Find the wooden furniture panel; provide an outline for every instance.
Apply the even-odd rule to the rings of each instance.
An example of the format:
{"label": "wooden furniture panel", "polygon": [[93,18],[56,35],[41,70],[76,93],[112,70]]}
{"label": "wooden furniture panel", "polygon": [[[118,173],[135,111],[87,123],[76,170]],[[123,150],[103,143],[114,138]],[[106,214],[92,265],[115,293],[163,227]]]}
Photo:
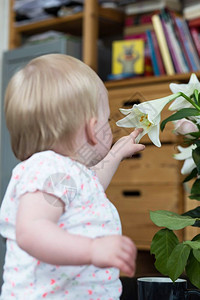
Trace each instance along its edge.
{"label": "wooden furniture panel", "polygon": [[128,184],[126,183],[135,184],[152,184],[156,186],[160,184],[164,184],[166,185],[173,184],[177,184],[179,181],[179,162],[172,157],[176,150],[173,144],[164,145],[160,148],[153,145],[147,145],[145,150],[136,155],[132,158],[124,160],[120,165],[112,180],[112,184]]}
{"label": "wooden furniture panel", "polygon": [[[179,197],[179,193],[178,186],[173,184],[169,185],[169,186],[162,184],[156,186],[154,185],[130,185],[126,184],[122,185],[116,185],[112,184],[107,190],[106,193],[108,197],[118,209],[122,224],[123,235],[124,234],[130,237],[136,244],[139,249],[149,249],[152,239],[154,235],[159,229],[159,227],[155,226],[151,220],[149,214],[150,210],[154,210],[163,209],[180,213],[180,206],[177,200]],[[177,233],[180,239],[182,235],[180,231]]]}

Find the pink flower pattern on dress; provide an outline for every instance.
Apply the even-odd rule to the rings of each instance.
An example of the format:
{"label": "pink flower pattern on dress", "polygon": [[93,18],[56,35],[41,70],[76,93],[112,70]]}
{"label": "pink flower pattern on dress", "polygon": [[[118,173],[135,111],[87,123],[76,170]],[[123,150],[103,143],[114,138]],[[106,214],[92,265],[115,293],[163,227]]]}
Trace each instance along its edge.
{"label": "pink flower pattern on dress", "polygon": [[4,283],[2,289],[1,300],[40,300],[38,299],[71,300],[79,299],[82,300],[110,300],[108,299],[118,300],[120,296],[122,289],[121,283],[119,279],[119,270],[114,268],[106,269],[101,269],[94,266],[55,266],[39,261],[19,248],[16,242],[15,230],[17,209],[19,204],[19,199],[22,194],[39,190],[48,193],[48,189],[52,189],[52,185],[48,183],[47,178],[52,174],[66,174],[65,179],[65,183],[73,179],[76,185],[76,190],[74,194],[68,192],[68,189],[63,190],[63,186],[59,185],[55,186],[53,191],[55,196],[61,198],[65,204],[65,211],[58,221],[58,226],[64,230],[68,230],[72,234],[82,235],[93,238],[100,236],[115,234],[121,234],[121,224],[117,210],[107,198],[104,190],[94,172],[82,165],[69,158],[59,155],[52,151],[44,151],[33,155],[27,160],[19,164],[14,168],[11,179],[2,203],[0,214],[0,232],[7,240],[7,249],[4,270]]}

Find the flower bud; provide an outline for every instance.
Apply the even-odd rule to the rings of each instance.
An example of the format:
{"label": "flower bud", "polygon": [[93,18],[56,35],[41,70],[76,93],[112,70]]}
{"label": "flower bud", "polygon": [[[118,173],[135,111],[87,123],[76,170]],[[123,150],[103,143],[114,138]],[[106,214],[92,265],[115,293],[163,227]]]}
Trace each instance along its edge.
{"label": "flower bud", "polygon": [[183,119],[176,121],[173,122],[175,126],[174,131],[175,134],[180,135],[184,135],[189,138],[194,138],[188,134],[192,132],[196,132],[198,131],[198,127],[191,121],[184,118]]}

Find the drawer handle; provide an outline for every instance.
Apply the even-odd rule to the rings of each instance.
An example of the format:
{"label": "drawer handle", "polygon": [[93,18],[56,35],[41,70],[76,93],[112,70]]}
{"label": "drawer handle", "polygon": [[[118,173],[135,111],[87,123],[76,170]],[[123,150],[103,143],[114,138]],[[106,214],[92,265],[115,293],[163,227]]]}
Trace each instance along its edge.
{"label": "drawer handle", "polygon": [[135,104],[140,104],[141,103],[140,99],[136,99],[132,100],[126,100],[123,102],[123,106],[125,107],[129,106],[127,107],[131,107]]}
{"label": "drawer handle", "polygon": [[121,193],[126,197],[140,197],[141,196],[141,192],[138,190],[134,190],[128,191],[126,190]]}
{"label": "drawer handle", "polygon": [[141,153],[137,153],[132,156],[125,159],[141,159],[142,155]]}

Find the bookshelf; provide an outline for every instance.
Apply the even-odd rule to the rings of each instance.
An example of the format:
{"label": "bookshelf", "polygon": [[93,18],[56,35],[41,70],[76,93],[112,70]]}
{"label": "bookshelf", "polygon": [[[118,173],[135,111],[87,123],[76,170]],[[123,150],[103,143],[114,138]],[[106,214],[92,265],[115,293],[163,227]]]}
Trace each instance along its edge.
{"label": "bookshelf", "polygon": [[[177,141],[171,132],[172,128],[169,127],[168,134],[163,135],[163,142],[162,150],[158,151],[154,146],[150,145],[150,142],[147,137],[142,140],[147,146],[144,154],[134,159],[125,160],[113,179],[107,191],[108,196],[115,204],[122,220],[122,226],[124,233],[130,236],[135,242],[140,252],[147,251],[147,256],[146,267],[149,261],[150,267],[142,271],[142,262],[138,269],[137,276],[152,272],[152,258],[148,257],[148,251],[150,248],[150,242],[155,229],[149,219],[148,211],[150,208],[161,209],[173,209],[177,212],[183,212],[183,208],[187,206],[188,197],[185,197],[181,182],[180,169],[180,164],[172,159],[168,161],[170,154],[175,149]],[[82,36],[83,40],[83,61],[98,72],[97,61],[98,56],[97,45],[97,41],[99,37],[110,36],[123,32],[124,17],[124,13],[120,11],[106,8],[102,8],[98,6],[98,0],[85,0],[84,8],[83,12],[73,15],[60,18],[53,18],[38,22],[24,25],[15,26],[13,7],[14,0],[10,0],[10,36],[9,40],[10,50],[21,46],[22,36],[28,36],[50,30],[56,30],[77,35]],[[113,116],[113,126],[114,140],[130,131],[117,128],[115,124],[116,118],[122,118],[117,109],[126,102],[143,101],[159,98],[170,94],[169,85],[171,82],[178,83],[187,83],[190,77],[191,73],[180,74],[142,77],[113,81],[104,82],[108,90],[111,112],[111,116]],[[156,174],[165,174],[164,180],[159,181],[161,177],[156,177]],[[182,232],[180,238],[183,239],[186,233]],[[160,207],[155,207],[159,203],[159,199],[161,199]],[[139,170],[142,170],[139,176],[136,175]],[[195,72],[198,77],[200,77],[200,72]],[[155,167],[151,162],[156,162]],[[168,177],[170,180],[165,184]]]}
{"label": "bookshelf", "polygon": [[57,30],[63,32],[72,34],[82,36],[83,40],[83,61],[91,67],[97,72],[97,41],[98,37],[100,37],[115,34],[120,31],[122,31],[124,19],[124,13],[120,11],[107,8],[107,9],[99,7],[97,0],[85,0],[84,8],[83,12],[78,13],[73,15],[62,17],[54,17],[50,19],[24,25],[15,26],[14,21],[14,13],[13,8],[14,0],[10,0],[10,25],[9,48],[13,49],[20,46],[23,35],[30,36],[30,35],[44,32],[48,30]]}

